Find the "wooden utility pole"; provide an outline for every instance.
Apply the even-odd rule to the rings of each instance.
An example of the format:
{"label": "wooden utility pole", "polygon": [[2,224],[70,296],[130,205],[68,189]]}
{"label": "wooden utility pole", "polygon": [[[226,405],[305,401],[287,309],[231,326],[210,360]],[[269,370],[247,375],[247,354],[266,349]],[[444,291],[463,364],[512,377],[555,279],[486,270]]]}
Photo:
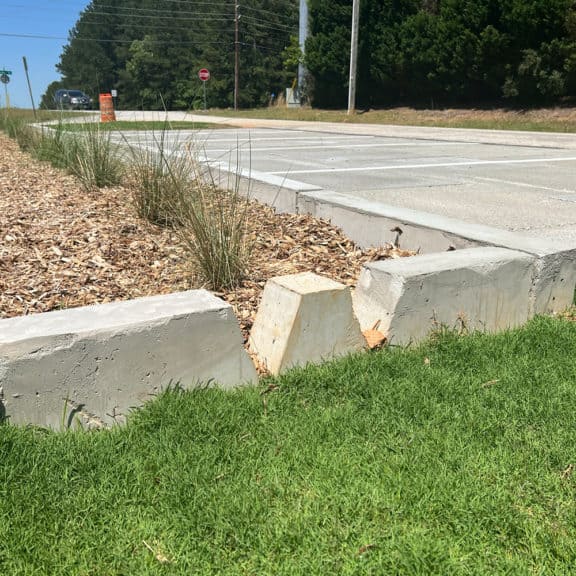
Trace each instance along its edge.
{"label": "wooden utility pole", "polygon": [[238,110],[239,84],[239,16],[238,12],[239,6],[235,0],[235,55],[234,78],[234,110]]}
{"label": "wooden utility pole", "polygon": [[36,119],[37,116],[36,111],[33,95],[30,81],[28,68],[27,61],[25,56],[23,56],[23,63],[29,91],[34,117]]}
{"label": "wooden utility pole", "polygon": [[348,115],[353,114],[355,110],[356,90],[357,60],[359,21],[359,8],[360,0],[353,0],[353,10],[352,21],[351,42],[350,66],[349,83],[348,110]]}

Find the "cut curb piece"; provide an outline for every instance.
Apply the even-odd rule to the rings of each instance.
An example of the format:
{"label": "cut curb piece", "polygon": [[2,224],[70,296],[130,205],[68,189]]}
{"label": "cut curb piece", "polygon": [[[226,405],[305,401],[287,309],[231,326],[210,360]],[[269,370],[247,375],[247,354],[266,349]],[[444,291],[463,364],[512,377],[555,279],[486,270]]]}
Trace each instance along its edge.
{"label": "cut curb piece", "polygon": [[380,245],[386,243],[394,243],[398,236],[398,228],[403,232],[399,237],[401,247],[426,253],[434,253],[448,250],[493,246],[530,254],[537,259],[531,292],[531,315],[558,313],[572,305],[576,283],[576,247],[553,239],[541,239],[483,225],[469,223],[438,215],[383,204],[334,192],[333,191],[302,192],[299,197],[299,211],[330,220],[334,225],[341,227],[345,233],[361,246]]}
{"label": "cut curb piece", "polygon": [[390,344],[404,345],[425,339],[434,328],[440,325],[492,332],[525,324],[531,315],[530,293],[533,279],[535,258],[527,254],[500,248],[476,248],[369,263],[364,268],[353,296],[354,310],[364,331],[380,320],[380,330],[388,333]]}
{"label": "cut curb piece", "polygon": [[363,349],[366,343],[353,312],[350,288],[330,279],[308,272],[271,278],[265,285],[261,303],[250,335],[250,347],[269,372],[276,375],[292,367],[317,362]]}
{"label": "cut curb piece", "polygon": [[110,424],[122,421],[129,410],[158,394],[163,388],[176,383],[186,388],[213,383],[226,387],[257,381],[256,371],[243,346],[239,325],[230,305],[203,289],[172,294],[0,320],[0,384],[3,398],[0,407],[10,422],[62,428],[78,417],[82,424]]}

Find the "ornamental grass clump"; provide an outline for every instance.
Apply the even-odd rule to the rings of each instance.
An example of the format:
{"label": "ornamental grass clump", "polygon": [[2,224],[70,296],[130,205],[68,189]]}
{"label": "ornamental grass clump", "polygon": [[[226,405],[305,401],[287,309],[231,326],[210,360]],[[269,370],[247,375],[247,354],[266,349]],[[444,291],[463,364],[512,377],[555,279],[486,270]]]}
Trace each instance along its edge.
{"label": "ornamental grass clump", "polygon": [[155,140],[155,145],[152,149],[143,145],[130,147],[129,165],[126,176],[126,181],[131,192],[133,204],[138,215],[156,225],[164,227],[174,227],[179,225],[180,205],[184,196],[188,193],[189,184],[195,174],[187,156],[177,152],[170,151],[165,144],[165,130],[159,138]]}
{"label": "ornamental grass clump", "polygon": [[12,139],[16,140],[21,150],[28,151],[33,149],[38,138],[36,130],[30,123],[28,118],[24,114],[13,113],[6,109],[0,116],[0,128]]}
{"label": "ornamental grass clump", "polygon": [[249,199],[240,193],[238,183],[231,190],[223,190],[217,187],[209,172],[204,174],[198,173],[190,185],[189,194],[185,195],[179,207],[179,217],[181,225],[175,230],[188,253],[198,277],[215,291],[221,291],[237,287],[248,273],[249,262],[253,241],[249,232]]}
{"label": "ornamental grass clump", "polygon": [[121,182],[124,167],[119,152],[119,146],[112,141],[110,132],[102,131],[98,123],[81,133],[66,136],[65,143],[67,170],[79,179],[86,189],[100,188],[117,185]]}
{"label": "ornamental grass clump", "polygon": [[163,130],[151,148],[144,143],[130,146],[130,165],[126,180],[131,192],[133,204],[139,216],[158,226],[173,228],[188,253],[195,282],[205,285],[216,291],[227,290],[238,286],[247,274],[252,243],[249,238],[248,225],[249,198],[239,192],[239,176],[227,179],[227,189],[223,190],[216,183],[210,168],[200,162],[200,151],[190,142],[176,150],[170,148],[166,141],[167,130]]}
{"label": "ornamental grass clump", "polygon": [[116,185],[121,182],[123,165],[117,144],[112,141],[110,133],[101,130],[98,124],[78,133],[69,131],[61,120],[55,127],[44,127],[35,139],[32,152],[37,159],[48,162],[54,167],[63,169],[77,177],[86,190]]}
{"label": "ornamental grass clump", "polygon": [[33,156],[39,160],[48,162],[53,166],[68,171],[69,165],[69,143],[65,142],[66,135],[60,123],[55,127],[42,127],[41,131],[31,152]]}

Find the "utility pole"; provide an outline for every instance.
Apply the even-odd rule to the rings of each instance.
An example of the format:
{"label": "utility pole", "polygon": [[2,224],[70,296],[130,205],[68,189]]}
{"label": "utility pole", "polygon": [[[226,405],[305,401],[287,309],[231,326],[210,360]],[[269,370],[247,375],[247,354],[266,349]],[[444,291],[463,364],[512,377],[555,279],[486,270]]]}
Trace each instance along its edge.
{"label": "utility pole", "polygon": [[35,105],[32,90],[30,81],[28,68],[27,61],[25,56],[23,56],[23,63],[29,91],[34,117],[36,119],[37,117]]}
{"label": "utility pole", "polygon": [[351,42],[350,66],[349,85],[348,108],[348,115],[353,114],[355,110],[356,90],[357,60],[359,21],[359,8],[360,0],[353,0],[353,10],[352,21]]}
{"label": "utility pole", "polygon": [[239,6],[235,0],[234,0],[235,4],[235,55],[234,78],[234,110],[238,110],[239,84],[239,13],[238,15]]}
{"label": "utility pole", "polygon": [[[307,0],[300,0],[299,11],[299,45],[302,57],[305,53],[305,44],[308,33],[308,11]],[[301,105],[302,103],[302,98],[305,80],[306,71],[303,63],[299,61],[298,68],[298,99]]]}

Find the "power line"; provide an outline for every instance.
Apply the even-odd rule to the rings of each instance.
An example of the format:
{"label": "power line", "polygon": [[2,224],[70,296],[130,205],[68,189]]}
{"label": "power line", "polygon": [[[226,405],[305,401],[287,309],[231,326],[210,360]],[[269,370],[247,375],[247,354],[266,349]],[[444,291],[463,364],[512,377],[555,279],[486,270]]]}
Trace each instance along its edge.
{"label": "power line", "polygon": [[[189,17],[181,18],[170,16],[163,16],[143,15],[133,14],[127,15],[123,14],[120,16],[128,16],[131,18],[136,18],[140,19],[145,18],[157,20],[158,19],[168,19],[178,21],[197,21],[200,19]],[[118,17],[118,14],[114,12],[98,12],[88,12],[84,13],[84,15],[80,17],[79,22],[85,18],[93,15],[112,16]],[[232,16],[233,20],[233,15],[222,14],[218,14],[214,17],[209,13],[202,13],[208,15],[201,19],[210,20],[228,20],[231,18],[222,18],[219,16]]]}
{"label": "power line", "polygon": [[[220,41],[207,41],[203,40],[198,42],[190,41],[176,42],[172,42],[164,40],[158,40],[150,39],[146,40],[151,44],[159,44],[163,45],[167,44],[178,45],[203,45],[207,44],[214,45],[232,45],[230,41],[226,42]],[[33,39],[58,40],[69,40],[69,37],[44,35],[28,34],[6,33],[0,32],[0,37],[26,38]],[[117,43],[120,44],[130,44],[136,40],[141,40],[139,39],[131,39],[127,40],[115,39],[75,37],[73,41],[88,42]]]}
{"label": "power line", "polygon": [[247,16],[243,16],[243,20],[251,21],[253,25],[266,27],[270,29],[279,30],[281,31],[284,30],[288,31],[296,28],[296,24],[289,26],[280,24],[277,26],[272,25],[265,21],[252,17]]}
{"label": "power line", "polygon": [[[117,23],[117,28],[124,30],[129,29],[161,30],[169,30],[181,32],[190,32],[190,26],[159,25],[153,22],[147,23],[137,23],[123,22],[118,24]],[[84,21],[81,26],[93,26],[100,27],[103,22],[93,21]],[[220,22],[228,22],[232,23],[234,19],[229,19],[225,20],[217,20]],[[205,22],[210,22],[215,20],[197,20],[196,23]],[[223,31],[222,25],[220,25],[219,32]]]}

